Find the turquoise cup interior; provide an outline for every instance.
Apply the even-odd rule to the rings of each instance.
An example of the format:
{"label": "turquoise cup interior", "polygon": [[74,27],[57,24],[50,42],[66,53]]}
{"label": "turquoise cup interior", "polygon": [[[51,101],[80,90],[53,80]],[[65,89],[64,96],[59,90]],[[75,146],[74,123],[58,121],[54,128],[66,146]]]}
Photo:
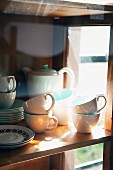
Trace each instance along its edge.
{"label": "turquoise cup interior", "polygon": [[71,89],[66,88],[59,90],[52,93],[53,98],[54,96],[55,101],[65,100],[66,99],[72,96],[73,94],[73,90]]}
{"label": "turquoise cup interior", "polygon": [[72,101],[72,105],[75,106],[84,104],[89,102],[95,98],[95,96],[80,96],[78,97],[74,100]]}

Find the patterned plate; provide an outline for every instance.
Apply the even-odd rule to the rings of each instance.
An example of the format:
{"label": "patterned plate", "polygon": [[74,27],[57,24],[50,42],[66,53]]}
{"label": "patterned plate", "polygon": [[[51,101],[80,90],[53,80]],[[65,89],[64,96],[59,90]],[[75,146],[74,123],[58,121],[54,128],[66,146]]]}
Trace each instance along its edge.
{"label": "patterned plate", "polygon": [[35,133],[30,129],[26,127],[15,125],[0,125],[0,148],[13,148],[22,146],[26,144],[34,138]]}

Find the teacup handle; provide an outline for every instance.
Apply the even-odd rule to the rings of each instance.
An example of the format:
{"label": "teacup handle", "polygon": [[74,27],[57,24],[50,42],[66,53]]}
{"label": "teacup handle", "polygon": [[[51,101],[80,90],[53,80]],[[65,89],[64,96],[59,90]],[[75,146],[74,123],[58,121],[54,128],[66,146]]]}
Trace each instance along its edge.
{"label": "teacup handle", "polygon": [[[103,106],[98,110],[94,112],[90,113],[83,113],[81,114],[88,115],[95,115],[99,114],[102,109],[106,106],[107,101],[105,96],[101,95],[99,96],[97,96],[97,103],[100,97],[104,97],[103,98],[105,102]],[[78,113],[76,114],[80,114],[82,113]]]}
{"label": "teacup handle", "polygon": [[47,96],[50,96],[52,100],[52,101],[50,108],[46,111],[48,112],[54,107],[55,101],[54,97],[50,94],[47,94],[45,97],[46,100]]}
{"label": "teacup handle", "polygon": [[54,124],[50,125],[50,122],[47,128],[46,129],[46,130],[50,130],[56,128],[58,124],[58,121],[56,117],[54,116],[50,116],[49,119],[49,123],[52,119],[54,122]]}
{"label": "teacup handle", "polygon": [[11,79],[13,81],[13,85],[11,89],[8,89],[8,92],[11,92],[15,90],[16,86],[16,81],[14,77],[13,76],[10,76],[10,78],[9,76],[7,80],[10,85]]}
{"label": "teacup handle", "polygon": [[97,96],[97,101],[100,100],[98,99],[102,97],[104,99],[105,103],[104,104],[97,112],[100,112],[106,105],[107,101],[105,96],[101,95],[102,96]]}

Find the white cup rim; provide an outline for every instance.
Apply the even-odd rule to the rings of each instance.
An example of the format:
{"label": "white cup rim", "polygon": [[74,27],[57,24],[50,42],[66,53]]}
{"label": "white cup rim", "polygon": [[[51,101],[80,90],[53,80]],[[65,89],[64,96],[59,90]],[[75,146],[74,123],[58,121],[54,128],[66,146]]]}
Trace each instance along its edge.
{"label": "white cup rim", "polygon": [[24,113],[28,115],[41,116],[50,116],[47,114],[36,113],[26,112],[24,111]]}
{"label": "white cup rim", "polygon": [[72,106],[79,106],[87,103],[92,101],[92,100],[96,98],[97,97],[93,95],[91,96],[80,96],[76,97],[76,99],[72,101]]}

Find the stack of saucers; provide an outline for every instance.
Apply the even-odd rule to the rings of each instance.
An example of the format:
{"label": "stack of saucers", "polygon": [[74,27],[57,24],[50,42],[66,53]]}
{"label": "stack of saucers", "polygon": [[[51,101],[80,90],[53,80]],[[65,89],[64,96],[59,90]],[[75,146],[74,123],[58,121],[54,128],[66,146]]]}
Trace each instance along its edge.
{"label": "stack of saucers", "polygon": [[22,120],[23,118],[24,120],[24,116],[23,111],[24,111],[22,106],[23,102],[22,100],[15,99],[15,100],[11,108],[7,109],[0,109],[0,124],[15,124]]}

